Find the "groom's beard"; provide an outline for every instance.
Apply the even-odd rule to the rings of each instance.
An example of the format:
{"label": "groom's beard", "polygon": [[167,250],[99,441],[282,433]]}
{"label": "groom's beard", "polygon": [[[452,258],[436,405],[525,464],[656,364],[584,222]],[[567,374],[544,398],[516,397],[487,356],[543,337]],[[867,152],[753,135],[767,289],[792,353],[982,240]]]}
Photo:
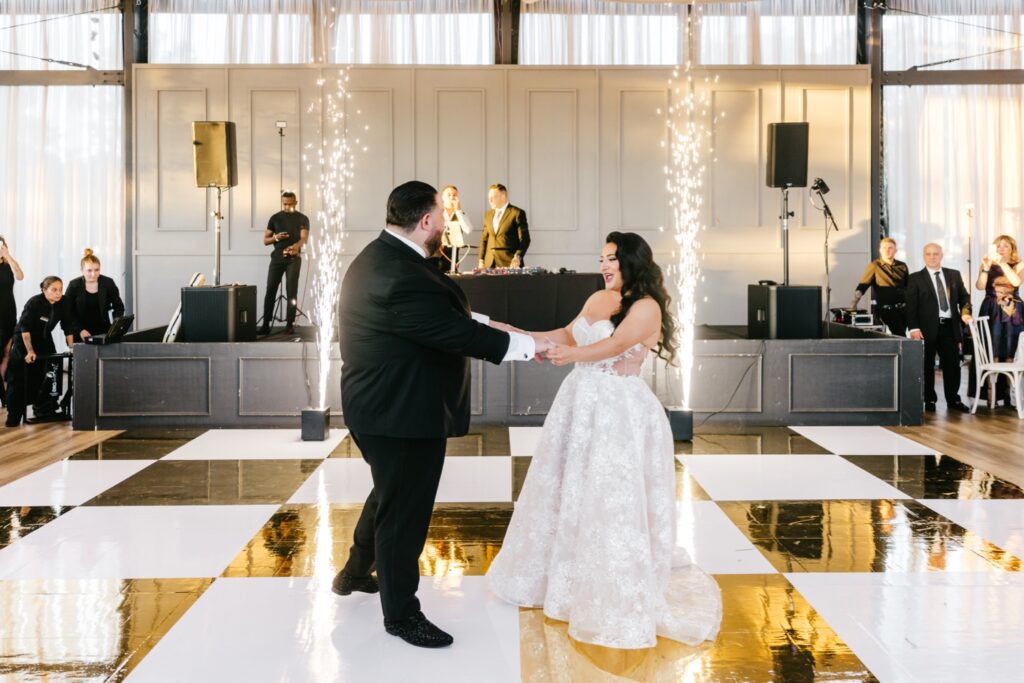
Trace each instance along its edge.
{"label": "groom's beard", "polygon": [[426,249],[428,258],[437,254],[442,241],[442,232],[439,232],[425,242]]}

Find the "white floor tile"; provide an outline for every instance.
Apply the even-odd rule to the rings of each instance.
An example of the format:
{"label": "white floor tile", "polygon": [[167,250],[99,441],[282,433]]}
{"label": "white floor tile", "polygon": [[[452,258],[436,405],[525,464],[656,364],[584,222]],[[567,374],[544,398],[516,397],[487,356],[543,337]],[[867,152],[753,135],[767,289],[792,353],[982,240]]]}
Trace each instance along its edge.
{"label": "white floor tile", "polygon": [[80,505],[148,466],[155,461],[135,460],[84,461],[64,460],[52,464],[0,488],[0,506],[71,506]]}
{"label": "white floor tile", "polygon": [[131,683],[170,681],[288,681],[292,683],[337,681],[496,682],[520,681],[519,610],[498,600],[486,590],[484,577],[422,578],[419,593],[425,615],[456,638],[452,647],[430,650],[414,647],[384,632],[378,596],[356,594],[342,599],[330,592],[329,579],[218,579],[129,676]]}
{"label": "white floor tile", "polygon": [[882,427],[876,426],[804,426],[790,428],[837,455],[893,455],[936,454],[937,451]]}
{"label": "white floor tile", "polygon": [[541,434],[542,427],[509,427],[509,434],[511,455],[516,456],[533,456]]}
{"label": "white floor tile", "polygon": [[822,455],[810,457],[803,455],[683,455],[677,456],[685,465],[688,471],[715,501],[752,500],[890,499],[906,499],[907,495],[838,456]]}
{"label": "white floor tile", "polygon": [[677,544],[686,550],[696,565],[709,574],[772,574],[778,572],[713,501],[694,501],[677,505]]}
{"label": "white floor tile", "polygon": [[[454,457],[446,458],[436,498],[437,503],[460,502],[511,502],[512,472],[510,457],[490,456],[486,457]],[[338,458],[326,460],[303,484],[290,499],[288,503],[363,503],[372,488],[370,466],[360,459]]]}
{"label": "white floor tile", "polygon": [[164,459],[171,460],[225,460],[248,459],[325,459],[349,433],[346,429],[331,428],[328,439],[321,441],[302,441],[300,430],[296,429],[218,429],[208,431],[167,455]]}
{"label": "white floor tile", "polygon": [[1021,680],[1021,654],[1024,650],[1024,574],[1011,572],[883,574],[806,573],[786,574],[790,581],[882,682],[960,683],[964,681],[1002,681]]}
{"label": "white floor tile", "polygon": [[982,500],[929,500],[920,500],[920,502],[995,545],[1024,560],[1024,500],[1014,499]]}
{"label": "white floor tile", "polygon": [[202,578],[218,576],[278,508],[273,505],[245,505],[212,506],[152,506],[78,507],[0,551],[0,578],[24,579]]}

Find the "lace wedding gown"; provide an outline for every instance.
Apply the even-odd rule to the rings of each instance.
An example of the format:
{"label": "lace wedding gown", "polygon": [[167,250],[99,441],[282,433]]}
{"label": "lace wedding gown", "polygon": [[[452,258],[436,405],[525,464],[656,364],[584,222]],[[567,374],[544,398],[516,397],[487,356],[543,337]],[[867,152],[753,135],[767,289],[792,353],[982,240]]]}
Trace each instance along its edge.
{"label": "lace wedding gown", "polygon": [[[682,548],[675,547],[675,477],[673,441],[665,410],[639,374],[648,349],[639,344],[618,357],[595,363],[578,363],[561,385],[544,425],[542,433],[500,552],[487,572],[490,588],[502,599],[521,606],[542,607],[546,616],[568,623],[569,635],[580,642],[625,649],[653,647],[658,635],[690,645],[715,637],[721,620],[721,595],[716,582],[692,563]],[[590,324],[581,315],[571,330],[579,347],[610,337],[615,328],[607,319]]]}

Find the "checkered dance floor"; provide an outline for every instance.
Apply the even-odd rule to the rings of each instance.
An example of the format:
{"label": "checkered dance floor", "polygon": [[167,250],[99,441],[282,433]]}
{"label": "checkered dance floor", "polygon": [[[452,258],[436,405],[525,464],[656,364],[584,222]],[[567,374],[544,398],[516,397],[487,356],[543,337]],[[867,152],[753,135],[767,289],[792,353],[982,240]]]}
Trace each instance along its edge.
{"label": "checkered dance floor", "polygon": [[718,640],[695,649],[664,640],[651,650],[617,651],[571,642],[564,625],[500,602],[488,592],[483,575],[500,547],[540,429],[491,427],[451,441],[426,549],[421,558],[423,612],[455,636],[455,646],[437,652],[413,648],[383,632],[378,596],[357,594],[343,599],[330,593],[330,581],[347,556],[351,532],[371,483],[368,469],[343,429],[325,443],[302,443],[296,430],[137,431],[123,433],[0,489],[0,679],[21,681],[470,681],[1010,681],[1024,676],[1024,491],[1010,483],[878,427],[753,428],[726,433],[706,433],[676,447],[679,541],[720,584],[725,609]]}

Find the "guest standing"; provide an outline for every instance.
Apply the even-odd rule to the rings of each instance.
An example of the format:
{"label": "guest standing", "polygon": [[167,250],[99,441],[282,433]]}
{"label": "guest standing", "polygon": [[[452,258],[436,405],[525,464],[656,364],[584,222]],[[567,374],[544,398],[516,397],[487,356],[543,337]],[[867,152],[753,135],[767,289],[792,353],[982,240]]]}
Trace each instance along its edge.
{"label": "guest standing", "polygon": [[488,199],[491,209],[485,214],[479,253],[479,268],[519,268],[525,266],[525,255],[530,245],[530,239],[526,211],[509,203],[506,187],[500,183],[489,186]]}
{"label": "guest standing", "polygon": [[[976,289],[985,291],[985,297],[980,306],[980,316],[987,316],[992,335],[994,361],[1013,361],[1022,328],[1018,291],[1024,274],[1024,265],[1019,256],[1015,239],[1005,234],[996,237],[993,242],[996,252],[995,256],[983,256],[980,270],[975,285]],[[997,380],[996,400],[1002,400],[1005,406],[1011,406],[1007,377],[1001,374]]]}
{"label": "guest standing", "polygon": [[76,341],[80,342],[91,336],[105,334],[113,322],[111,312],[114,320],[124,315],[125,308],[116,284],[111,278],[101,274],[101,262],[92,249],[86,248],[80,262],[81,276],[70,281],[64,296],[68,309],[69,326]]}
{"label": "guest standing", "polygon": [[937,354],[942,369],[944,394],[948,409],[969,413],[969,408],[959,399],[960,371],[958,347],[963,337],[961,322],[969,323],[971,319],[970,298],[959,271],[942,267],[943,250],[937,243],[928,243],[924,249],[925,268],[909,276],[906,291],[907,318],[911,339],[924,340],[924,360],[925,410],[935,411],[937,399],[935,388],[935,359]]}

